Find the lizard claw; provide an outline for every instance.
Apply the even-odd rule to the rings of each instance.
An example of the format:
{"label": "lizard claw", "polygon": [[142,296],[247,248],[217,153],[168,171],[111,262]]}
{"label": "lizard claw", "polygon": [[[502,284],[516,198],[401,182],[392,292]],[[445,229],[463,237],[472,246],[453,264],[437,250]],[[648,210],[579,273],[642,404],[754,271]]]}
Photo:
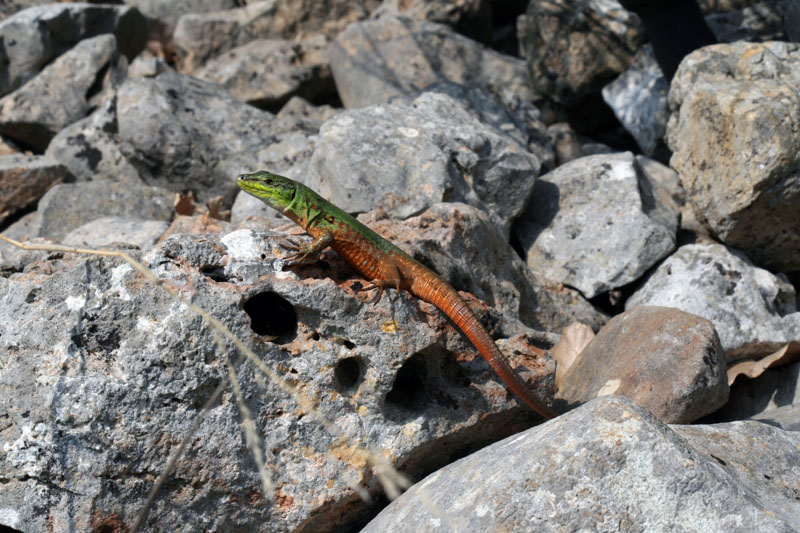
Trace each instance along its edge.
{"label": "lizard claw", "polygon": [[365,292],[370,290],[377,289],[378,291],[376,297],[369,303],[376,304],[381,300],[383,290],[383,286],[375,283],[370,282],[370,283],[361,287],[357,292]]}

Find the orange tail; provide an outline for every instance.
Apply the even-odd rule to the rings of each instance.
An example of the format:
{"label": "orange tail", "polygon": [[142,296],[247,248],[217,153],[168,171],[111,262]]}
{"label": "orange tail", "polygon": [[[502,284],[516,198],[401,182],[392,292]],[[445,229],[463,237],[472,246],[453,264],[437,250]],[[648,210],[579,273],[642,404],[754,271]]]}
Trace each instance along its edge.
{"label": "orange tail", "polygon": [[447,315],[468,338],[497,374],[516,395],[535,411],[547,419],[556,417],[557,413],[537,398],[511,367],[495,343],[469,306],[453,288],[431,271],[424,273],[414,273],[411,291],[414,295],[434,305]]}

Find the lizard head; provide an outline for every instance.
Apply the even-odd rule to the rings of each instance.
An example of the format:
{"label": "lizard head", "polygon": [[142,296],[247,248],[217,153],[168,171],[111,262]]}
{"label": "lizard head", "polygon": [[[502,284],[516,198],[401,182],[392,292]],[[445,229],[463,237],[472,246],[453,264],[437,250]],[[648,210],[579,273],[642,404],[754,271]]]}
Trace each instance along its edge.
{"label": "lizard head", "polygon": [[265,171],[261,171],[248,174],[243,174],[237,177],[237,184],[242,190],[263,201],[270,206],[282,212],[290,205],[294,198],[297,188],[297,182],[288,178]]}

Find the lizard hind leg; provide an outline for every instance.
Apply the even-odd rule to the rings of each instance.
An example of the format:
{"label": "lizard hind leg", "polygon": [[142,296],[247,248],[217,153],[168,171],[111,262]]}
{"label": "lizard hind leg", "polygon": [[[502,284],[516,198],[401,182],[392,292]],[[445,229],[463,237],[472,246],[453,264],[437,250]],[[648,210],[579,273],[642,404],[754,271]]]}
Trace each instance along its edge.
{"label": "lizard hind leg", "polygon": [[361,287],[357,292],[363,292],[375,289],[378,289],[377,295],[371,303],[377,304],[381,299],[384,289],[393,288],[399,291],[400,289],[400,279],[395,280],[375,280]]}
{"label": "lizard hind leg", "polygon": [[359,292],[370,290],[377,288],[378,292],[376,297],[372,303],[377,304],[380,300],[384,289],[394,288],[399,292],[402,287],[402,280],[400,272],[395,264],[391,263],[384,266],[384,270],[379,278],[375,278],[371,283],[361,288]]}

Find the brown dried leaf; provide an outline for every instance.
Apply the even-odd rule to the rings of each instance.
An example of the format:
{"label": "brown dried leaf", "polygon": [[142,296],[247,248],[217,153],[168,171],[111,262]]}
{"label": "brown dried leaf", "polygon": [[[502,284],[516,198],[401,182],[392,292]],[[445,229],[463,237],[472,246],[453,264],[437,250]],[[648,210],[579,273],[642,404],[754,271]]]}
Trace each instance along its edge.
{"label": "brown dried leaf", "polygon": [[800,342],[796,341],[791,341],[777,351],[758,360],[746,360],[738,362],[729,368],[727,372],[729,386],[733,384],[736,379],[740,374],[751,378],[755,378],[761,375],[767,369],[786,365],[800,361]]}
{"label": "brown dried leaf", "polygon": [[220,195],[215,197],[208,200],[206,204],[208,211],[208,216],[216,219],[225,221],[230,220],[231,211],[222,209],[224,197]]}
{"label": "brown dried leaf", "polygon": [[558,391],[563,376],[566,372],[573,364],[583,350],[595,336],[591,327],[583,323],[575,322],[566,327],[559,342],[551,349],[551,354],[553,358],[557,363],[554,385],[554,389]]}
{"label": "brown dried leaf", "polygon": [[197,210],[197,206],[194,202],[195,199],[192,191],[188,191],[187,193],[177,193],[174,205],[175,214],[186,216],[192,216]]}

